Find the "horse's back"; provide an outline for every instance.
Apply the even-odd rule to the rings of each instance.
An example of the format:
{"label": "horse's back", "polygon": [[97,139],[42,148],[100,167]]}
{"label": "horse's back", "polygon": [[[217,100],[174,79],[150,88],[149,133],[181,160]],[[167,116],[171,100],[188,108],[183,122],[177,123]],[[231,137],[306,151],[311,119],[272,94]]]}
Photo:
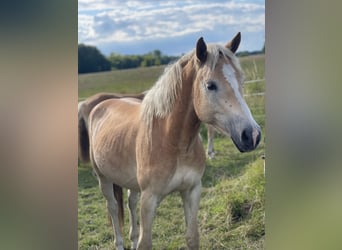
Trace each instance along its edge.
{"label": "horse's back", "polygon": [[94,107],[89,117],[90,141],[91,155],[95,169],[100,176],[104,176],[115,184],[128,188],[137,189],[138,185],[136,179],[136,159],[135,152],[136,140],[140,118],[140,100],[132,98],[110,99],[102,102]]}

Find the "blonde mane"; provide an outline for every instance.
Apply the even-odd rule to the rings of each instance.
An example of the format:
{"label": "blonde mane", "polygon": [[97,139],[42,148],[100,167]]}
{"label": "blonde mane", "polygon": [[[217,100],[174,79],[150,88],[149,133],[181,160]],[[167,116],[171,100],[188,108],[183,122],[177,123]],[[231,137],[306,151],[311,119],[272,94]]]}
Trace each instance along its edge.
{"label": "blonde mane", "polygon": [[[165,68],[164,72],[153,86],[147,93],[143,100],[141,113],[142,119],[150,130],[154,118],[164,118],[170,114],[177,99],[178,94],[182,87],[182,67],[195,56],[195,50],[192,51],[182,56],[179,60]],[[207,59],[206,63],[207,67],[203,67],[201,74],[206,75],[213,71],[218,60],[220,51],[230,58],[235,67],[242,72],[240,65],[234,54],[223,46],[215,44],[208,44],[207,50],[210,55]],[[194,63],[195,68],[198,65]]]}
{"label": "blonde mane", "polygon": [[162,74],[158,80],[154,85],[147,93],[143,100],[142,105],[142,119],[147,123],[145,124],[150,125],[154,117],[163,118],[167,116],[171,111],[177,98],[178,91],[181,90],[182,84],[182,66],[181,66],[184,62],[188,61],[193,57],[194,51],[193,51],[183,56],[176,62],[167,66]]}

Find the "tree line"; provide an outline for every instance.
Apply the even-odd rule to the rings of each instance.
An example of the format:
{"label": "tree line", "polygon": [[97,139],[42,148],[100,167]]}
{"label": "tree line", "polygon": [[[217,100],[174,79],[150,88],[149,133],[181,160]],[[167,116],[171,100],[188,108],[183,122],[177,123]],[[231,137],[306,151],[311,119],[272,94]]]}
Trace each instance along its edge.
{"label": "tree line", "polygon": [[111,70],[111,64],[109,60],[94,46],[88,46],[83,44],[79,44],[78,47],[78,73],[84,73],[95,72],[106,71]]}
{"label": "tree line", "polygon": [[140,67],[145,67],[163,65],[167,64],[177,59],[179,57],[163,55],[161,51],[155,50],[146,54],[142,55],[124,55],[116,53],[112,53],[107,57],[102,54],[95,46],[90,46],[82,44],[78,44],[78,73],[85,73],[105,71],[113,70],[118,69],[126,69]]}
{"label": "tree line", "polygon": [[[155,50],[146,54],[142,55],[124,55],[116,53],[112,53],[107,57],[102,54],[95,46],[91,46],[83,44],[78,44],[78,73],[85,73],[105,71],[113,70],[118,69],[125,69],[141,67],[145,67],[163,65],[168,64],[172,61],[176,60],[179,57],[163,55],[160,50]],[[236,56],[245,56],[265,53],[265,44],[261,51],[251,51],[253,52],[246,51],[238,52]]]}

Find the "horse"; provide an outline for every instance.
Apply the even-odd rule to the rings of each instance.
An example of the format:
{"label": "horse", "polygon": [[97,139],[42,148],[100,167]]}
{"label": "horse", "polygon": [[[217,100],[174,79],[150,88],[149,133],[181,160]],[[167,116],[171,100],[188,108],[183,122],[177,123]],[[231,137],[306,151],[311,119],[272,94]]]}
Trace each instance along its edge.
{"label": "horse", "polygon": [[[136,94],[126,94],[103,92],[97,93],[93,95],[86,98],[85,100],[79,101],[78,106],[78,134],[79,132],[78,140],[84,139],[87,136],[88,118],[91,111],[96,105],[103,101],[108,99],[127,98],[127,97],[132,98],[136,98],[142,100],[147,92],[148,91],[144,91],[144,92]],[[214,141],[215,131],[214,127],[210,125],[206,125],[207,129],[207,138],[208,143],[207,148],[207,155],[210,160],[214,158],[215,154],[214,145]],[[89,146],[83,144],[79,140],[79,145],[85,145],[85,150],[79,149],[78,155],[79,161],[85,162],[89,162],[89,151],[88,153]],[[84,136],[81,135],[84,134]]]}
{"label": "horse", "polygon": [[[224,46],[217,44],[206,44],[203,37],[199,38],[195,48],[167,67],[164,72],[142,100],[130,98],[110,99],[103,101],[94,107],[90,113],[88,121],[89,154],[92,165],[97,174],[100,188],[106,200],[108,212],[111,216],[114,233],[114,242],[117,249],[124,250],[122,232],[122,199],[118,199],[114,194],[125,188],[129,189],[128,203],[130,214],[130,237],[133,249],[152,249],[152,227],[154,215],[159,204],[169,193],[178,191],[182,197],[186,226],[186,244],[189,249],[199,249],[199,235],[197,217],[201,192],[201,180],[205,167],[205,152],[199,133],[201,122],[209,124],[231,138],[238,150],[246,152],[256,149],[261,137],[260,127],[255,121],[243,97],[242,91],[243,73],[235,53],[240,43],[241,37],[240,31],[233,39]],[[136,209],[138,198],[140,192],[140,226],[138,229]]]}

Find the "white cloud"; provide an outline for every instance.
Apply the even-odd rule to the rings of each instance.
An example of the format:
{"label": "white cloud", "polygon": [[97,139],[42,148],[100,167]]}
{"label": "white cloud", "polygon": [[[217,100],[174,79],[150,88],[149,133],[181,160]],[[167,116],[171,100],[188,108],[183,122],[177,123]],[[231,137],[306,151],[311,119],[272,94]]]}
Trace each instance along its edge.
{"label": "white cloud", "polygon": [[99,10],[110,9],[114,7],[115,5],[119,4],[120,1],[112,0],[78,0],[78,10],[81,11],[92,11]]}
{"label": "white cloud", "polygon": [[79,15],[78,18],[78,31],[79,41],[86,41],[88,40],[96,37],[94,27],[94,17],[87,15]]}
{"label": "white cloud", "polygon": [[79,0],[79,42],[99,45],[107,43],[141,41],[154,39],[179,37],[206,31],[209,32],[226,33],[230,30],[240,30],[244,32],[263,32],[265,26],[264,3],[258,4],[249,2],[223,1],[222,2],[212,1],[205,2],[201,1],[131,1],[109,0]]}

